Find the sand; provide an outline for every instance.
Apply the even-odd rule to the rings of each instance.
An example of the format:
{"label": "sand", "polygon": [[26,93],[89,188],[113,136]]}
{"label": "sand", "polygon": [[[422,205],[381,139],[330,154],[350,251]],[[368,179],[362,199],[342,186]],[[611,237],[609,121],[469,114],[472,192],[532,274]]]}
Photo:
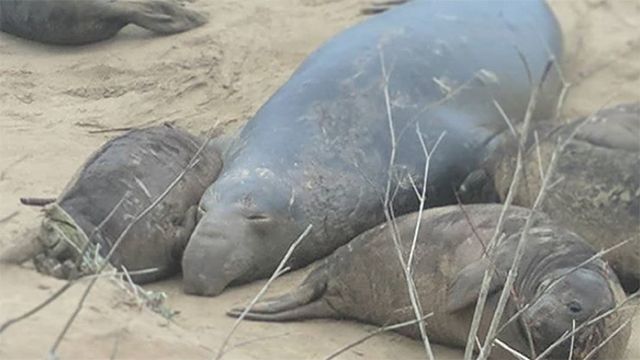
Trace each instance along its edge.
{"label": "sand", "polygon": [[[0,250],[5,249],[39,223],[39,211],[19,205],[19,196],[56,196],[83,160],[103,142],[119,133],[108,129],[146,125],[169,121],[201,134],[218,123],[233,131],[246,121],[287,78],[306,55],[335,33],[363,19],[359,12],[367,0],[197,0],[189,5],[208,11],[212,20],[204,27],[177,36],[159,37],[131,26],[109,41],[77,48],[49,47],[0,33]],[[212,358],[234,321],[222,315],[229,307],[247,302],[258,290],[264,281],[232,289],[217,298],[202,298],[183,295],[178,278],[151,285],[150,289],[167,292],[169,306],[180,313],[170,322],[137,305],[134,299],[108,280],[100,280],[56,353],[63,359]],[[564,29],[567,60],[564,73],[573,86],[564,111],[566,118],[588,114],[604,105],[640,99],[640,2],[619,0],[555,1],[551,3]],[[240,344],[224,356],[229,359],[313,359],[325,356],[368,333],[373,327],[346,321],[311,321],[291,324],[242,323],[230,344]],[[34,316],[11,327],[0,336],[0,359],[44,358],[77,303],[85,284],[79,285]],[[37,274],[29,266],[0,268],[0,322],[22,313],[52,294],[63,282]],[[367,359],[424,358],[420,343],[392,334],[376,337],[342,355],[342,359]],[[277,280],[271,294],[295,285],[305,273],[301,270]],[[640,319],[635,318],[636,330],[626,359],[640,359]],[[459,359],[459,351],[437,347],[438,359]]]}

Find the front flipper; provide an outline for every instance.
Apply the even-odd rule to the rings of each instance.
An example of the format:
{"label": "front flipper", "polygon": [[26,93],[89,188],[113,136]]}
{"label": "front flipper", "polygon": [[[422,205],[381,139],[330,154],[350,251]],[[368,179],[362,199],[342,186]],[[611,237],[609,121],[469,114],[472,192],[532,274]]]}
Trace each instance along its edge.
{"label": "front flipper", "polygon": [[494,203],[499,202],[499,196],[496,190],[493,181],[484,169],[478,169],[471,172],[464,180],[457,191],[460,200],[462,204],[479,203]]}
{"label": "front flipper", "polygon": [[[452,313],[458,311],[475,303],[479,296],[485,272],[491,265],[488,259],[482,258],[464,267],[457,275],[453,283],[448,290],[447,299],[447,312]],[[504,277],[494,273],[489,288],[488,294],[490,295],[501,289],[504,283]]]}
{"label": "front flipper", "polygon": [[[332,308],[323,296],[326,293],[328,276],[325,270],[326,264],[324,264],[313,270],[300,286],[289,293],[260,302],[256,303],[246,315],[244,319],[259,321],[283,321],[298,320],[318,318],[335,318],[339,317],[337,312]],[[232,317],[240,317],[245,308],[234,308],[226,313]]]}
{"label": "front flipper", "polygon": [[140,1],[132,0],[130,1],[121,1],[114,3],[118,10],[124,12],[128,20],[132,23],[154,32],[162,34],[172,34],[186,31],[200,26],[207,23],[207,18],[204,14],[191,10],[187,9],[172,1],[168,0],[162,0]]}

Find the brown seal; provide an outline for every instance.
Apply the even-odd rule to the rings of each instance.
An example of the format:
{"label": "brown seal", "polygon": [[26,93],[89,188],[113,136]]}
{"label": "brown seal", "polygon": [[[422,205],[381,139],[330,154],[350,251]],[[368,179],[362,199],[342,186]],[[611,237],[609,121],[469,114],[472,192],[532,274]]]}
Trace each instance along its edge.
{"label": "brown seal", "polygon": [[189,164],[202,144],[201,140],[183,130],[165,125],[131,131],[108,141],[83,164],[56,202],[45,208],[43,222],[33,242],[29,240],[4,254],[1,259],[5,262],[19,262],[35,256],[36,267],[41,271],[63,278],[96,270],[110,251],[120,235],[138,215],[156,200],[184,170],[184,176],[152,210],[132,227],[114,251],[111,263],[115,268],[125,267],[130,272],[149,270],[145,274],[132,275],[132,279],[139,283],[156,280],[179,272],[182,253],[196,222],[197,204],[204,191],[215,179],[222,165],[219,153],[213,142],[202,151],[196,165],[189,169]]}
{"label": "brown seal", "polygon": [[[627,244],[612,251],[604,256],[618,275],[626,291],[631,292],[637,291],[640,285],[640,103],[628,103],[601,110],[593,115],[562,125],[538,124],[539,150],[533,139],[524,157],[524,174],[513,203],[527,207],[532,206],[541,187],[540,163],[545,170],[552,155],[560,143],[574,135],[561,152],[557,154],[557,164],[541,209],[564,226],[578,233],[597,249],[608,249],[627,240]],[[507,194],[515,166],[515,145],[498,150],[487,172],[493,175],[496,188],[502,199]]]}
{"label": "brown seal", "polygon": [[207,22],[206,16],[198,12],[184,8],[172,0],[10,0],[0,0],[0,30],[24,38],[49,44],[66,45],[80,45],[101,41],[112,37],[128,24],[134,24],[160,34],[172,34],[189,30],[202,25]]}
{"label": "brown seal", "polygon": [[[593,320],[598,316],[619,306],[625,297],[618,280],[605,261],[598,258],[591,259],[595,252],[585,241],[575,234],[556,225],[544,214],[536,212],[513,288],[517,301],[509,300],[503,318],[503,322],[525,309],[497,335],[499,339],[526,356],[531,356],[526,328],[530,331],[535,351],[538,355],[567,332],[592,320],[594,324],[586,325],[575,335],[573,358],[580,359],[623,325],[626,315],[620,310],[599,321]],[[433,342],[464,348],[485,269],[495,268],[497,273],[491,284],[479,335],[483,339],[497,302],[506,274],[510,268],[523,226],[531,210],[513,207],[506,213],[504,230],[505,238],[498,246],[496,258],[491,263],[483,255],[483,248],[494,232],[503,206],[496,204],[480,204],[461,207],[453,206],[425,210],[420,219],[416,212],[396,219],[397,233],[406,259],[412,244],[416,223],[421,222],[411,271],[424,314],[433,313],[426,322],[427,334]],[[319,318],[354,319],[377,325],[387,325],[411,320],[414,316],[411,308],[405,279],[389,227],[384,223],[360,235],[317,265],[299,287],[279,297],[256,304],[247,315],[247,319],[273,321]],[[596,353],[596,359],[617,359],[623,353],[630,335],[630,327],[626,326]],[[570,338],[551,351],[548,358],[568,359]],[[401,328],[400,333],[416,338],[420,337],[417,326]],[[492,353],[496,359],[512,358],[495,346]],[[242,311],[233,309],[229,314],[236,316]]]}

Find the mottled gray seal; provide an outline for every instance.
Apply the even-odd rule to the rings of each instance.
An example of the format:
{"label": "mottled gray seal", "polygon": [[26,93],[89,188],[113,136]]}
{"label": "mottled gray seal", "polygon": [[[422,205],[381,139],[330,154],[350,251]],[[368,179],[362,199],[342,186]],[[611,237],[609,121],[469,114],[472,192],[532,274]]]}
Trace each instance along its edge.
{"label": "mottled gray seal", "polygon": [[[548,191],[541,209],[570,229],[578,233],[598,249],[607,249],[628,240],[628,244],[605,255],[627,291],[637,291],[640,284],[640,103],[620,105],[600,111],[585,119],[579,119],[563,125],[539,124],[539,151],[544,169],[558,145],[575,132],[574,137],[558,156],[557,165],[550,183],[554,184]],[[513,203],[527,207],[531,207],[542,185],[539,167],[538,149],[532,139],[530,147],[524,157],[524,175]],[[508,142],[502,142],[503,147],[496,153],[487,172],[494,175],[497,191],[503,199],[506,195],[515,166],[515,144],[509,148]]]}
{"label": "mottled gray seal", "polygon": [[[384,194],[391,193],[393,212],[398,215],[416,210],[419,206],[416,191],[421,192],[425,174],[425,148],[431,151],[441,139],[430,161],[426,206],[456,203],[454,191],[482,156],[484,144],[508,127],[491,100],[499,102],[512,119],[523,119],[532,86],[523,62],[524,57],[534,79],[541,79],[551,57],[561,58],[561,33],[555,18],[543,1],[492,1],[456,2],[416,0],[370,18],[334,37],[312,54],[244,127],[225,155],[225,165],[220,177],[205,193],[200,204],[205,213],[190,240],[183,259],[184,290],[190,294],[217,295],[230,283],[240,283],[268,276],[276,267],[286,250],[309,224],[313,229],[297,248],[289,263],[293,268],[305,265],[328,254],[355,236],[384,220]],[[544,85],[536,117],[548,116],[558,95],[557,77],[552,69]]]}
{"label": "mottled gray seal", "polygon": [[[579,236],[554,224],[546,214],[534,213],[534,219],[513,288],[517,301],[509,300],[503,318],[503,324],[524,307],[521,315],[498,334],[498,338],[532,360],[526,329],[531,333],[535,352],[539,355],[575,325],[577,329],[587,321],[594,320],[592,325],[586,325],[575,335],[573,359],[581,359],[622,325],[629,315],[621,308],[600,322],[595,318],[617,308],[626,297],[615,275],[604,260],[596,258],[589,262],[596,252]],[[503,206],[498,204],[479,204],[460,207],[455,205],[425,210],[421,218],[417,212],[396,219],[399,239],[406,260],[414,237],[415,226],[421,222],[411,270],[424,314],[433,313],[426,321],[426,331],[431,341],[457,347],[465,346],[484,272],[495,265],[497,272],[491,284],[479,336],[483,339],[495,309],[504,278],[511,266],[524,224],[532,210],[512,206],[506,214],[503,231],[506,236],[497,249],[497,255],[491,264],[483,254],[483,248],[493,235]],[[376,325],[387,325],[404,322],[414,318],[409,299],[407,285],[389,227],[387,222],[360,235],[317,264],[299,287],[279,297],[257,303],[247,315],[246,320],[281,321],[320,318],[353,319]],[[630,335],[630,326],[625,326],[593,359],[619,359],[625,349]],[[551,359],[568,359],[570,343],[569,339],[548,354]],[[421,337],[416,325],[398,329],[401,334],[416,338]],[[495,346],[492,355],[497,359],[510,359],[514,357]],[[242,310],[236,309],[228,313],[237,317]]]}
{"label": "mottled gray seal", "polygon": [[[194,167],[187,168],[203,141],[182,130],[168,125],[161,125],[143,129],[134,130],[108,141],[87,160],[53,205],[46,206],[43,222],[33,244],[18,244],[18,248],[3,255],[3,261],[16,262],[35,255],[36,268],[58,277],[68,277],[78,270],[85,272],[94,272],[121,234],[133,219],[167,189],[177,176],[187,169],[183,177],[171,190],[144,218],[132,227],[114,252],[110,262],[117,268],[123,266],[129,271],[156,269],[148,273],[133,275],[133,280],[140,283],[156,280],[179,272],[182,253],[196,222],[197,204],[206,188],[215,180],[222,165],[220,155],[213,143],[202,151]],[[29,251],[21,250],[23,245]]]}
{"label": "mottled gray seal", "polygon": [[49,44],[68,45],[78,45],[98,42],[112,37],[128,24],[134,24],[160,34],[172,34],[192,29],[206,23],[206,15],[184,8],[171,0],[0,0],[0,30],[24,38]]}

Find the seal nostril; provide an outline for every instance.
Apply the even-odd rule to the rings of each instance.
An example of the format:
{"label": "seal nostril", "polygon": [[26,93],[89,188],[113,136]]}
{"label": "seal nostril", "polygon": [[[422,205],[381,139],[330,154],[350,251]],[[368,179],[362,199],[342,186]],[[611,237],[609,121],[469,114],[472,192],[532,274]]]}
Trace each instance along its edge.
{"label": "seal nostril", "polygon": [[579,303],[575,301],[571,301],[567,306],[569,310],[572,314],[577,314],[581,312],[582,312],[582,307]]}

